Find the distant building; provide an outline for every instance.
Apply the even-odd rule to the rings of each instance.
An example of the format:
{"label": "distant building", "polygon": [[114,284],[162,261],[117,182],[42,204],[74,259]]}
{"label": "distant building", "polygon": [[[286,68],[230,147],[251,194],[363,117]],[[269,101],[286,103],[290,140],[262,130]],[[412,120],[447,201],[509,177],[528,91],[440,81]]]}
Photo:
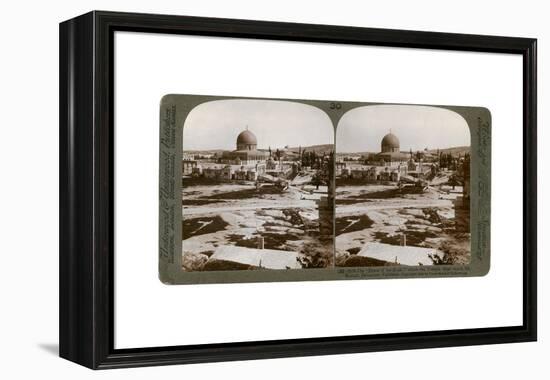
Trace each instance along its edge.
{"label": "distant building", "polygon": [[381,150],[379,153],[371,154],[363,160],[363,164],[341,161],[336,163],[337,174],[345,178],[358,179],[362,179],[368,182],[396,182],[400,181],[402,175],[406,175],[409,169],[416,169],[416,164],[409,161],[410,155],[401,152],[399,138],[390,132],[381,139]]}
{"label": "distant building", "polygon": [[259,164],[245,166],[241,165],[217,164],[205,166],[199,165],[192,170],[192,175],[196,177],[201,177],[223,181],[241,180],[254,181],[258,179],[258,177],[266,173],[266,165],[262,163],[257,163]]}
{"label": "distant building", "polygon": [[191,175],[193,172],[194,168],[198,167],[197,166],[197,161],[193,160],[188,160],[184,159],[183,161],[182,159],[182,174],[185,175]]}
{"label": "distant building", "polygon": [[439,154],[439,149],[437,155],[433,154],[426,148],[422,151],[405,153],[400,150],[400,143],[398,137],[390,132],[383,137],[380,144],[380,153],[372,153],[358,161],[347,160],[351,155],[340,156],[336,163],[336,175],[342,178],[361,179],[367,182],[398,182],[406,175],[407,180],[416,179],[422,179],[429,175],[435,175],[439,169],[439,165],[437,161]]}
{"label": "distant building", "polygon": [[401,165],[390,167],[391,166],[357,165],[344,168],[341,171],[341,176],[353,179],[362,179],[368,182],[398,182],[403,174],[407,174],[407,168],[406,164],[399,164]]}
{"label": "distant building", "polygon": [[344,170],[346,170],[346,163],[343,161],[337,161],[335,162],[336,170],[336,175],[339,176],[341,175]]}
{"label": "distant building", "polygon": [[182,155],[182,175],[191,175],[193,171],[193,170],[197,165],[194,154],[190,153],[183,152]]}
{"label": "distant building", "polygon": [[241,132],[237,137],[236,144],[236,150],[228,152],[223,152],[221,159],[221,162],[229,164],[246,165],[255,164],[267,160],[269,156],[268,152],[257,150],[257,139],[255,135],[247,129]]}
{"label": "distant building", "polygon": [[[256,136],[247,128],[238,135],[236,141],[236,149],[233,151],[223,151],[220,158],[209,161],[203,160],[199,157],[195,160],[190,160],[189,154],[184,154],[184,159],[182,162],[184,175],[190,174],[195,177],[200,177],[222,181],[240,180],[253,181],[258,180],[260,176],[268,175],[274,177],[284,177],[293,173],[298,174],[299,166],[297,159],[301,153],[301,147],[297,153],[286,147],[282,150],[277,149],[276,152],[261,150],[257,149],[258,144]],[[284,160],[289,158],[289,162]]]}
{"label": "distant building", "polygon": [[397,166],[402,163],[406,163],[410,155],[400,152],[400,144],[399,140],[396,135],[391,133],[391,132],[384,136],[381,142],[381,152],[372,156],[367,159],[368,163],[372,164],[376,164],[379,166]]}
{"label": "distant building", "polygon": [[182,160],[185,161],[191,161],[195,160],[196,157],[195,156],[193,153],[183,152],[182,155]]}

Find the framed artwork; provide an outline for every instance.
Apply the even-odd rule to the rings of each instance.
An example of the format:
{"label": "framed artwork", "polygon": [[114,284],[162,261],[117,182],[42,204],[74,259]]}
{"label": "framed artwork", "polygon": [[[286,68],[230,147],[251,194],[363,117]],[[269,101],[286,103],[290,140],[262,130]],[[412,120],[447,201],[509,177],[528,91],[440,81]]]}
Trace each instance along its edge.
{"label": "framed artwork", "polygon": [[60,356],[94,369],[532,341],[536,339],[536,39],[271,22],[93,11],[60,24]]}

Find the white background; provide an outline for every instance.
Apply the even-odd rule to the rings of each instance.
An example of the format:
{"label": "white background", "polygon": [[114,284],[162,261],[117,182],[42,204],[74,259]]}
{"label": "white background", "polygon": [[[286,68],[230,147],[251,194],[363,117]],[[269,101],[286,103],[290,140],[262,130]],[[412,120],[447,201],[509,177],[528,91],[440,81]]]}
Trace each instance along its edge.
{"label": "white background", "polygon": [[[115,306],[115,347],[123,348],[348,335],[522,325],[522,181],[509,181],[510,173],[522,173],[522,160],[509,158],[510,151],[522,156],[522,56],[298,43],[237,40],[215,38],[117,33],[115,37],[115,179]],[[158,215],[159,99],[165,94],[178,92],[227,95],[266,96],[281,98],[355,100],[386,102],[485,106],[492,112],[492,180],[491,271],[484,277],[468,278],[241,284],[227,285],[166,286],[158,280],[157,250],[158,244]]]}
{"label": "white background", "polygon": [[[550,34],[546,19],[548,12],[541,3],[525,1],[511,5],[500,2],[481,4],[470,0],[458,3],[389,1],[372,4],[357,2],[288,2],[279,0],[259,4],[243,1],[203,1],[194,3],[177,1],[133,2],[82,1],[77,4],[72,2],[42,3],[21,2],[4,7],[1,34],[3,50],[0,73],[2,97],[0,151],[2,166],[2,253],[5,259],[2,268],[2,309],[0,330],[3,370],[6,378],[27,378],[33,376],[64,378],[82,378],[94,376],[113,378],[145,378],[171,376],[213,378],[256,378],[260,377],[277,378],[306,374],[310,377],[326,379],[343,378],[390,377],[463,379],[468,376],[499,378],[545,378],[548,374],[548,365],[543,352],[548,351],[546,320],[548,281],[543,277],[549,268],[544,253],[543,237],[546,221],[541,215],[550,211],[543,197],[548,181],[545,162],[550,158],[541,147],[550,143],[545,128],[548,81],[545,71]],[[94,373],[57,358],[57,329],[58,169],[58,97],[58,30],[57,23],[91,9],[103,9],[273,20],[503,35],[539,37],[539,231],[540,341],[536,343],[349,355],[126,370]],[[521,182],[520,173],[511,173],[511,177]],[[516,152],[511,151],[510,159],[518,159]]]}

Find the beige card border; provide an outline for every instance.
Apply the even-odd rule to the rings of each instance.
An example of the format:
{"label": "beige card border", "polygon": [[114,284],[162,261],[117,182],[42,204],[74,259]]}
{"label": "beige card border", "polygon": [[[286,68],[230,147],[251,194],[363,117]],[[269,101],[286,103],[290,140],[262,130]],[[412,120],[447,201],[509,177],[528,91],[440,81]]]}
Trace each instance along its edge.
{"label": "beige card border", "polygon": [[402,105],[419,105],[446,109],[456,112],[465,119],[470,129],[471,141],[471,191],[470,212],[471,234],[471,260],[469,265],[401,266],[367,267],[341,267],[318,269],[217,271],[189,272],[182,271],[181,238],[181,180],[177,180],[181,172],[182,144],[183,125],[189,113],[198,105],[211,101],[229,99],[253,99],[287,101],[314,106],[325,112],[329,117],[335,127],[342,116],[348,111],[358,107],[373,105],[401,105],[401,103],[350,102],[331,100],[300,100],[296,99],[188,95],[169,94],[164,96],[160,103],[159,203],[159,279],[165,284],[197,284],[266,282],[311,281],[451,277],[463,277],[482,276],[488,273],[490,265],[491,125],[491,116],[488,109],[481,107],[411,104]]}

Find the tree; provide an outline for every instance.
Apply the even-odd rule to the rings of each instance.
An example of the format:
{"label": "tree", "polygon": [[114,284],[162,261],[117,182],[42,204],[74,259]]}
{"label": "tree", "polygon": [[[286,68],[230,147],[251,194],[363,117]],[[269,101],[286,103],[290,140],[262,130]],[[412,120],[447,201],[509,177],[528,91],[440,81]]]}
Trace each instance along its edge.
{"label": "tree", "polygon": [[305,149],[304,150],[302,153],[301,159],[302,161],[302,166],[309,166],[308,163],[308,151],[307,153]]}
{"label": "tree", "polygon": [[462,162],[457,169],[455,176],[456,185],[465,186],[466,180],[469,177],[470,173],[470,155],[469,153],[465,153],[464,158]]}
{"label": "tree", "polygon": [[315,188],[318,190],[320,185],[322,184],[319,172],[317,172],[313,175],[312,180],[312,184],[317,187]]}

